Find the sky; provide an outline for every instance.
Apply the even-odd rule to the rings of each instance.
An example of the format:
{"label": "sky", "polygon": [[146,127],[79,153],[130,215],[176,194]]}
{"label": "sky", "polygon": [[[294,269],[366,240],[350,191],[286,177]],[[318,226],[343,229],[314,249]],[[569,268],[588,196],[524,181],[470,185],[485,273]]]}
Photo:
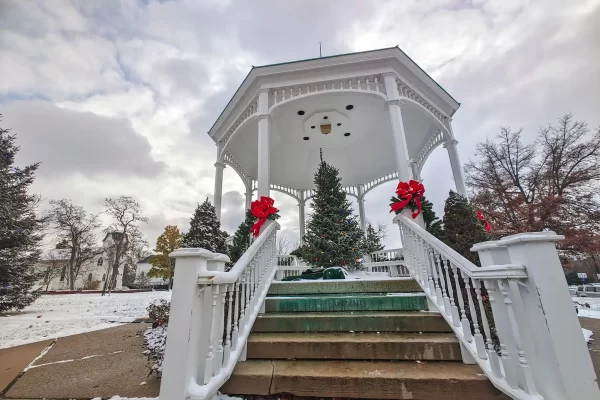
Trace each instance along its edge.
{"label": "sky", "polygon": [[[166,225],[176,225],[185,232],[196,204],[213,196],[216,146],[206,134],[252,66],[317,57],[321,41],[324,56],[398,46],[461,103],[452,123],[462,163],[474,157],[476,143],[495,136],[501,126],[523,128],[526,139],[533,141],[540,126],[555,121],[567,111],[595,128],[600,125],[600,4],[597,0],[558,1],[498,0],[333,0],[329,1],[125,0],[120,1],[72,0],[0,0],[0,126],[12,129],[21,148],[17,158],[18,165],[41,162],[32,191],[42,196],[42,210],[50,199],[68,198],[92,213],[102,212],[105,198],[126,195],[138,199],[150,223],[141,227],[151,247]],[[449,190],[454,188],[447,152],[441,145],[429,156],[422,173],[426,194],[440,215]],[[371,222],[388,224],[387,248],[399,247],[399,236],[389,214],[388,201],[395,189],[394,181],[373,189],[366,197],[366,216]],[[232,168],[225,168],[222,224],[232,234],[243,219],[244,186]],[[273,193],[281,215],[282,232],[292,244],[298,239],[298,210],[296,201],[280,193]]]}

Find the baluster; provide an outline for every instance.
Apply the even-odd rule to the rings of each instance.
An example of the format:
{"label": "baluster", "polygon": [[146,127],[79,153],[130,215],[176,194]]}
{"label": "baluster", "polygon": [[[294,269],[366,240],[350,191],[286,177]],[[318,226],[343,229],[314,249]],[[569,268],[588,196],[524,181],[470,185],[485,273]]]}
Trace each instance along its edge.
{"label": "baluster", "polygon": [[278,91],[276,88],[274,91],[274,97],[273,95],[274,101],[275,104],[279,102],[278,99]]}
{"label": "baluster", "polygon": [[348,89],[352,89],[352,81],[350,78],[348,81],[348,85],[349,85]]}
{"label": "baluster", "polygon": [[315,84],[315,92],[319,91],[318,90],[318,86],[319,85]]}
{"label": "baluster", "polygon": [[356,78],[357,88],[357,90],[361,90],[361,87],[360,78]]}
{"label": "baluster", "polygon": [[213,285],[209,287],[212,292],[211,310],[209,314],[210,315],[209,330],[209,337],[207,357],[205,363],[205,367],[204,384],[208,384],[213,376],[213,370],[214,350],[214,346],[216,334],[216,311],[217,299],[219,291],[219,285]]}
{"label": "baluster", "polygon": [[[518,321],[511,297],[515,296],[515,299],[520,296],[518,289],[515,281],[509,281],[505,279],[499,281],[499,288],[504,298],[504,303],[506,304],[511,330],[516,348],[520,370],[523,378],[522,388],[526,393],[531,394],[537,393],[534,382],[531,369],[530,368],[525,353],[521,334]],[[517,302],[521,306],[520,297]]]}
{"label": "baluster", "polygon": [[375,76],[374,79],[375,87],[375,91],[379,91],[379,81],[378,76]]}
{"label": "baluster", "polygon": [[232,326],[233,322],[232,319],[234,311],[233,306],[233,298],[235,290],[235,283],[234,283],[227,286],[228,300],[228,307],[226,325],[226,337],[224,350],[223,354],[224,364],[226,365],[230,357],[230,353],[232,345]]}
{"label": "baluster", "polygon": [[219,373],[224,361],[224,351],[223,342],[225,317],[224,313],[226,300],[227,288],[227,284],[222,285],[218,285],[220,290],[219,294],[220,300],[220,304],[217,309],[218,311],[217,316],[217,320],[215,326],[216,334],[217,334],[215,359],[213,363],[213,376]]}
{"label": "baluster", "polygon": [[246,301],[247,292],[246,275],[247,275],[246,270],[243,270],[240,277],[241,291],[240,306],[240,310],[239,331],[242,332],[245,328],[245,320],[247,308]]}
{"label": "baluster", "polygon": [[340,80],[339,83],[339,90],[342,90],[343,88],[343,81]]}
{"label": "baluster", "polygon": [[307,95],[310,91],[310,88],[308,84],[306,87],[306,93]]}
{"label": "baluster", "polygon": [[452,315],[452,311],[449,297],[446,288],[446,279],[444,275],[444,270],[442,264],[443,262],[440,255],[434,252],[434,262],[436,269],[439,268],[439,280],[441,284],[442,294],[445,314],[449,316]]}
{"label": "baluster", "polygon": [[459,275],[457,271],[457,267],[451,262],[452,273],[453,271],[455,281],[457,297],[459,301],[461,320],[463,331],[463,335],[468,342],[472,342],[473,340],[469,321],[466,317],[466,312],[464,300],[462,292],[459,281]]}
{"label": "baluster", "polygon": [[[481,333],[479,323],[476,312],[474,302],[472,298],[471,285],[471,278],[462,271],[461,270],[461,275],[465,283],[465,287],[467,291],[467,295],[471,317],[473,324],[474,334],[474,338],[478,356],[482,359],[487,359],[487,355],[485,350],[485,346],[483,341],[483,337]],[[484,310],[480,308],[480,313],[484,315]]]}
{"label": "baluster", "polygon": [[430,295],[438,297],[433,279],[432,268],[428,254],[430,250],[429,246],[425,240],[421,238],[420,240],[423,257],[423,262],[428,279],[427,283],[430,291]]}
{"label": "baluster", "polygon": [[[502,377],[502,373],[500,367],[498,356],[495,350],[492,339],[491,331],[485,310],[481,293],[481,280],[473,279],[475,289],[481,314],[482,322],[486,340],[487,354],[493,374],[498,378]],[[488,292],[489,299],[491,303],[491,297]]]}
{"label": "baluster", "polygon": [[439,284],[437,266],[435,262],[434,257],[435,250],[431,246],[428,252],[429,260],[429,264],[430,264],[433,277],[434,288],[436,297],[436,302],[438,306],[444,305],[444,300],[442,294],[441,288]]}
{"label": "baluster", "polygon": [[286,100],[286,88],[282,88],[282,101]]}
{"label": "baluster", "polygon": [[460,320],[458,310],[458,308],[455,303],[454,296],[454,291],[452,285],[452,281],[450,275],[451,273],[449,265],[450,261],[442,258],[442,264],[444,267],[446,274],[446,282],[448,283],[447,288],[449,292],[450,304],[451,306],[453,323],[456,327],[460,326]]}

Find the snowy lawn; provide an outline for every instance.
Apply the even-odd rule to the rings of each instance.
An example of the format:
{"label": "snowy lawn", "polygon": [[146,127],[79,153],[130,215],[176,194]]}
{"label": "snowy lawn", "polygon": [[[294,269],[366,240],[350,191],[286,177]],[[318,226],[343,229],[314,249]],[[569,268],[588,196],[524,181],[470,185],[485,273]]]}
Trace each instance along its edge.
{"label": "snowy lawn", "polygon": [[0,348],[10,347],[33,342],[117,326],[148,315],[146,308],[152,301],[160,299],[170,299],[172,292],[160,291],[154,292],[128,293],[117,293],[105,296],[96,293],[88,294],[44,295],[31,305],[20,312],[6,316],[0,316]]}
{"label": "snowy lawn", "polygon": [[578,309],[578,316],[591,318],[600,319],[600,298],[578,297],[571,297],[576,304]]}

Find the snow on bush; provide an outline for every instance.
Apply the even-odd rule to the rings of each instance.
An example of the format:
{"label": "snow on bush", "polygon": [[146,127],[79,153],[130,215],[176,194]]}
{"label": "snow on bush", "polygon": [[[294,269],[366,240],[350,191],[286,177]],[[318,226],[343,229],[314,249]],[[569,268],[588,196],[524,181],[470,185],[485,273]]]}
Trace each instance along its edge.
{"label": "snow on bush", "polygon": [[154,321],[152,328],[148,328],[144,333],[144,342],[146,350],[143,352],[153,364],[151,368],[151,373],[155,373],[159,377],[161,376],[165,350],[170,307],[170,301],[164,299],[160,299],[150,304],[147,308],[149,317]]}

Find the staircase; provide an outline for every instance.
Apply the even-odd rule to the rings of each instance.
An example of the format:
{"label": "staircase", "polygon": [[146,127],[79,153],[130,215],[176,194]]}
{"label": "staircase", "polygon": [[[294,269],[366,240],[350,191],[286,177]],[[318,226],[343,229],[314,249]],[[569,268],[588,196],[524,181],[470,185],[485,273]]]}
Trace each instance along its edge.
{"label": "staircase", "polygon": [[495,389],[477,366],[463,364],[459,342],[450,327],[438,312],[427,312],[428,302],[416,280],[399,278],[382,280],[293,282],[275,282],[271,285],[264,306],[265,312],[256,319],[247,343],[247,360],[237,364],[230,378],[220,390],[231,395],[290,395],[299,397],[389,399],[476,399],[480,400],[509,398]]}

